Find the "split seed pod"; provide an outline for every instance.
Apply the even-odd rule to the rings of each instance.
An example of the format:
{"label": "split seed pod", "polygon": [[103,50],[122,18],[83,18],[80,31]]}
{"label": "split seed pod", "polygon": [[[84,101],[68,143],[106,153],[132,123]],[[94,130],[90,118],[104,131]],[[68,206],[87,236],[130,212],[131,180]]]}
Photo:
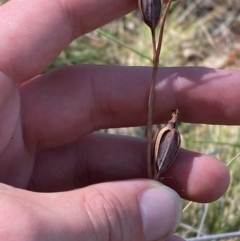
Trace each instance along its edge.
{"label": "split seed pod", "polygon": [[159,180],[161,173],[168,169],[173,162],[178,152],[180,145],[181,142],[180,135],[177,128],[176,124],[178,111],[174,111],[172,115],[172,118],[164,128],[160,130],[157,136],[155,144],[154,156],[153,167],[154,179]]}
{"label": "split seed pod", "polygon": [[155,29],[159,23],[160,20],[163,3],[162,0],[139,0],[139,8],[141,12],[143,21],[144,21],[146,25],[148,25],[151,29]]}

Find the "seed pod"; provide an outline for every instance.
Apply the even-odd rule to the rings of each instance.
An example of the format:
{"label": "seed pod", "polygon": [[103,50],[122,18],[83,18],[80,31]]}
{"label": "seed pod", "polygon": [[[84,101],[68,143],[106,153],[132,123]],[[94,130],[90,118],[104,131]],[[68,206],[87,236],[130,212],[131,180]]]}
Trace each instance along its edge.
{"label": "seed pod", "polygon": [[139,8],[141,12],[143,21],[144,21],[146,25],[148,25],[151,29],[155,29],[157,26],[160,20],[161,15],[162,5],[163,5],[162,0],[139,0]]}
{"label": "seed pod", "polygon": [[161,130],[159,132],[157,136],[155,144],[154,157],[154,179],[159,180],[160,174],[167,169],[168,169],[173,162],[178,152],[180,146],[181,138],[180,140],[180,135],[177,129],[176,123],[177,119],[177,113],[179,112],[175,111],[177,112],[173,112],[173,116],[172,118],[165,127]]}

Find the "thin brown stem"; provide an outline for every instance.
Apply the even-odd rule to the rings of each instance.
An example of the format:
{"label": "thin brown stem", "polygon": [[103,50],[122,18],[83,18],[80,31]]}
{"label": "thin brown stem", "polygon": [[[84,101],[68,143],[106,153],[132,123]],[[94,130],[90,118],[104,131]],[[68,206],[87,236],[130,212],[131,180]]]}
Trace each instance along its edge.
{"label": "thin brown stem", "polygon": [[[151,153],[152,153],[151,147],[152,133],[151,129],[152,129],[152,112],[151,104],[153,101],[153,99],[152,99],[154,96],[150,94],[149,96],[148,105],[148,115],[147,134],[147,147],[148,171],[148,176],[149,178],[153,178],[152,161],[152,157]],[[152,41],[153,53],[153,65],[152,76],[152,80],[156,79],[155,74],[156,76],[157,70],[157,66],[155,66],[156,48],[157,50],[156,41],[156,33],[155,28],[151,28]],[[155,85],[156,84],[151,84],[150,89],[150,93],[154,92],[153,91],[152,89]]]}
{"label": "thin brown stem", "polygon": [[160,30],[158,43],[156,49],[155,31],[152,30],[152,34],[153,52],[153,61],[152,78],[152,82],[150,88],[148,103],[148,112],[147,133],[147,153],[148,173],[148,178],[153,178],[154,176],[154,170],[152,156],[152,133],[153,113],[153,106],[155,90],[156,83],[158,72],[158,68],[159,60],[161,49],[163,35],[164,27],[166,19],[172,0],[169,0],[169,1],[166,8],[161,25],[161,29]]}
{"label": "thin brown stem", "polygon": [[169,1],[166,8],[161,24],[161,28],[160,30],[158,44],[157,46],[156,55],[158,55],[158,61],[159,59],[160,54],[161,52],[162,42],[164,29],[167,16],[172,2],[172,0],[169,0]]}
{"label": "thin brown stem", "polygon": [[150,91],[148,103],[148,114],[147,133],[147,151],[148,169],[148,176],[149,178],[153,178],[153,172],[152,153],[152,125],[153,109],[153,105],[155,88],[158,70],[158,61],[156,61],[156,56],[157,58],[156,54],[155,57],[153,61],[152,80],[152,83],[150,87]]}
{"label": "thin brown stem", "polygon": [[156,33],[155,28],[151,28],[152,41],[153,53],[153,62],[156,55],[156,48],[157,50],[156,41]]}

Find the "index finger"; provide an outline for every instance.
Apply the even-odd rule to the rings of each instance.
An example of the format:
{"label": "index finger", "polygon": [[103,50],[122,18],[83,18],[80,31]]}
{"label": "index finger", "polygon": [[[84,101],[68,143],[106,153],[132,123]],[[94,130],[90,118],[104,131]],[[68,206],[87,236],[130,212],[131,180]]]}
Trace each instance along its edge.
{"label": "index finger", "polygon": [[[28,135],[27,139],[40,150],[57,147],[75,141],[80,137],[100,129],[145,125],[147,121],[147,102],[149,91],[151,68],[141,67],[97,66],[88,66],[84,65],[64,68],[38,77],[21,86],[21,94],[23,129],[27,130]],[[172,109],[180,109],[179,117],[181,121],[196,123],[227,124],[239,124],[240,114],[238,105],[239,101],[239,79],[240,73],[236,71],[227,71],[196,67],[172,67],[168,68],[160,68],[158,81],[155,89],[156,93],[154,103],[154,115],[153,122],[158,123],[165,123],[170,119]]]}
{"label": "index finger", "polygon": [[19,82],[22,82],[42,72],[58,55],[73,39],[127,13],[137,7],[137,0],[123,0],[119,1],[105,0],[100,1],[92,0],[74,0],[70,1],[66,0],[61,1],[57,0],[46,1],[38,0],[31,1],[23,0],[12,0],[0,7],[1,22],[0,29],[1,42],[0,47],[0,55],[5,57],[0,59],[1,71]]}

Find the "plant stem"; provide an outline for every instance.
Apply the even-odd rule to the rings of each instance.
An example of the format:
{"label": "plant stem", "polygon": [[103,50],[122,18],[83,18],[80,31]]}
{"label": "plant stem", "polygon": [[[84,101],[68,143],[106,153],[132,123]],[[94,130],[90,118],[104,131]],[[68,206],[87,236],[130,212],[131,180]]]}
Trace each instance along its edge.
{"label": "plant stem", "polygon": [[153,177],[153,170],[152,151],[152,125],[153,107],[154,95],[156,82],[158,70],[158,63],[159,59],[155,58],[158,56],[156,54],[153,61],[152,78],[152,82],[150,87],[150,91],[148,103],[148,114],[147,133],[147,151],[148,169],[148,177],[152,179]]}
{"label": "plant stem", "polygon": [[154,59],[156,55],[156,33],[155,28],[151,28],[152,43],[153,51],[153,65],[154,63]]}
{"label": "plant stem", "polygon": [[154,164],[152,158],[152,133],[153,113],[153,106],[155,90],[156,83],[158,72],[158,67],[160,54],[161,50],[162,42],[164,27],[166,19],[172,0],[169,0],[169,1],[166,8],[161,25],[157,47],[156,49],[155,30],[156,29],[151,29],[152,34],[153,54],[153,59],[152,78],[152,82],[150,88],[148,103],[148,112],[147,133],[147,156],[148,174],[148,178],[153,178],[154,176]]}

